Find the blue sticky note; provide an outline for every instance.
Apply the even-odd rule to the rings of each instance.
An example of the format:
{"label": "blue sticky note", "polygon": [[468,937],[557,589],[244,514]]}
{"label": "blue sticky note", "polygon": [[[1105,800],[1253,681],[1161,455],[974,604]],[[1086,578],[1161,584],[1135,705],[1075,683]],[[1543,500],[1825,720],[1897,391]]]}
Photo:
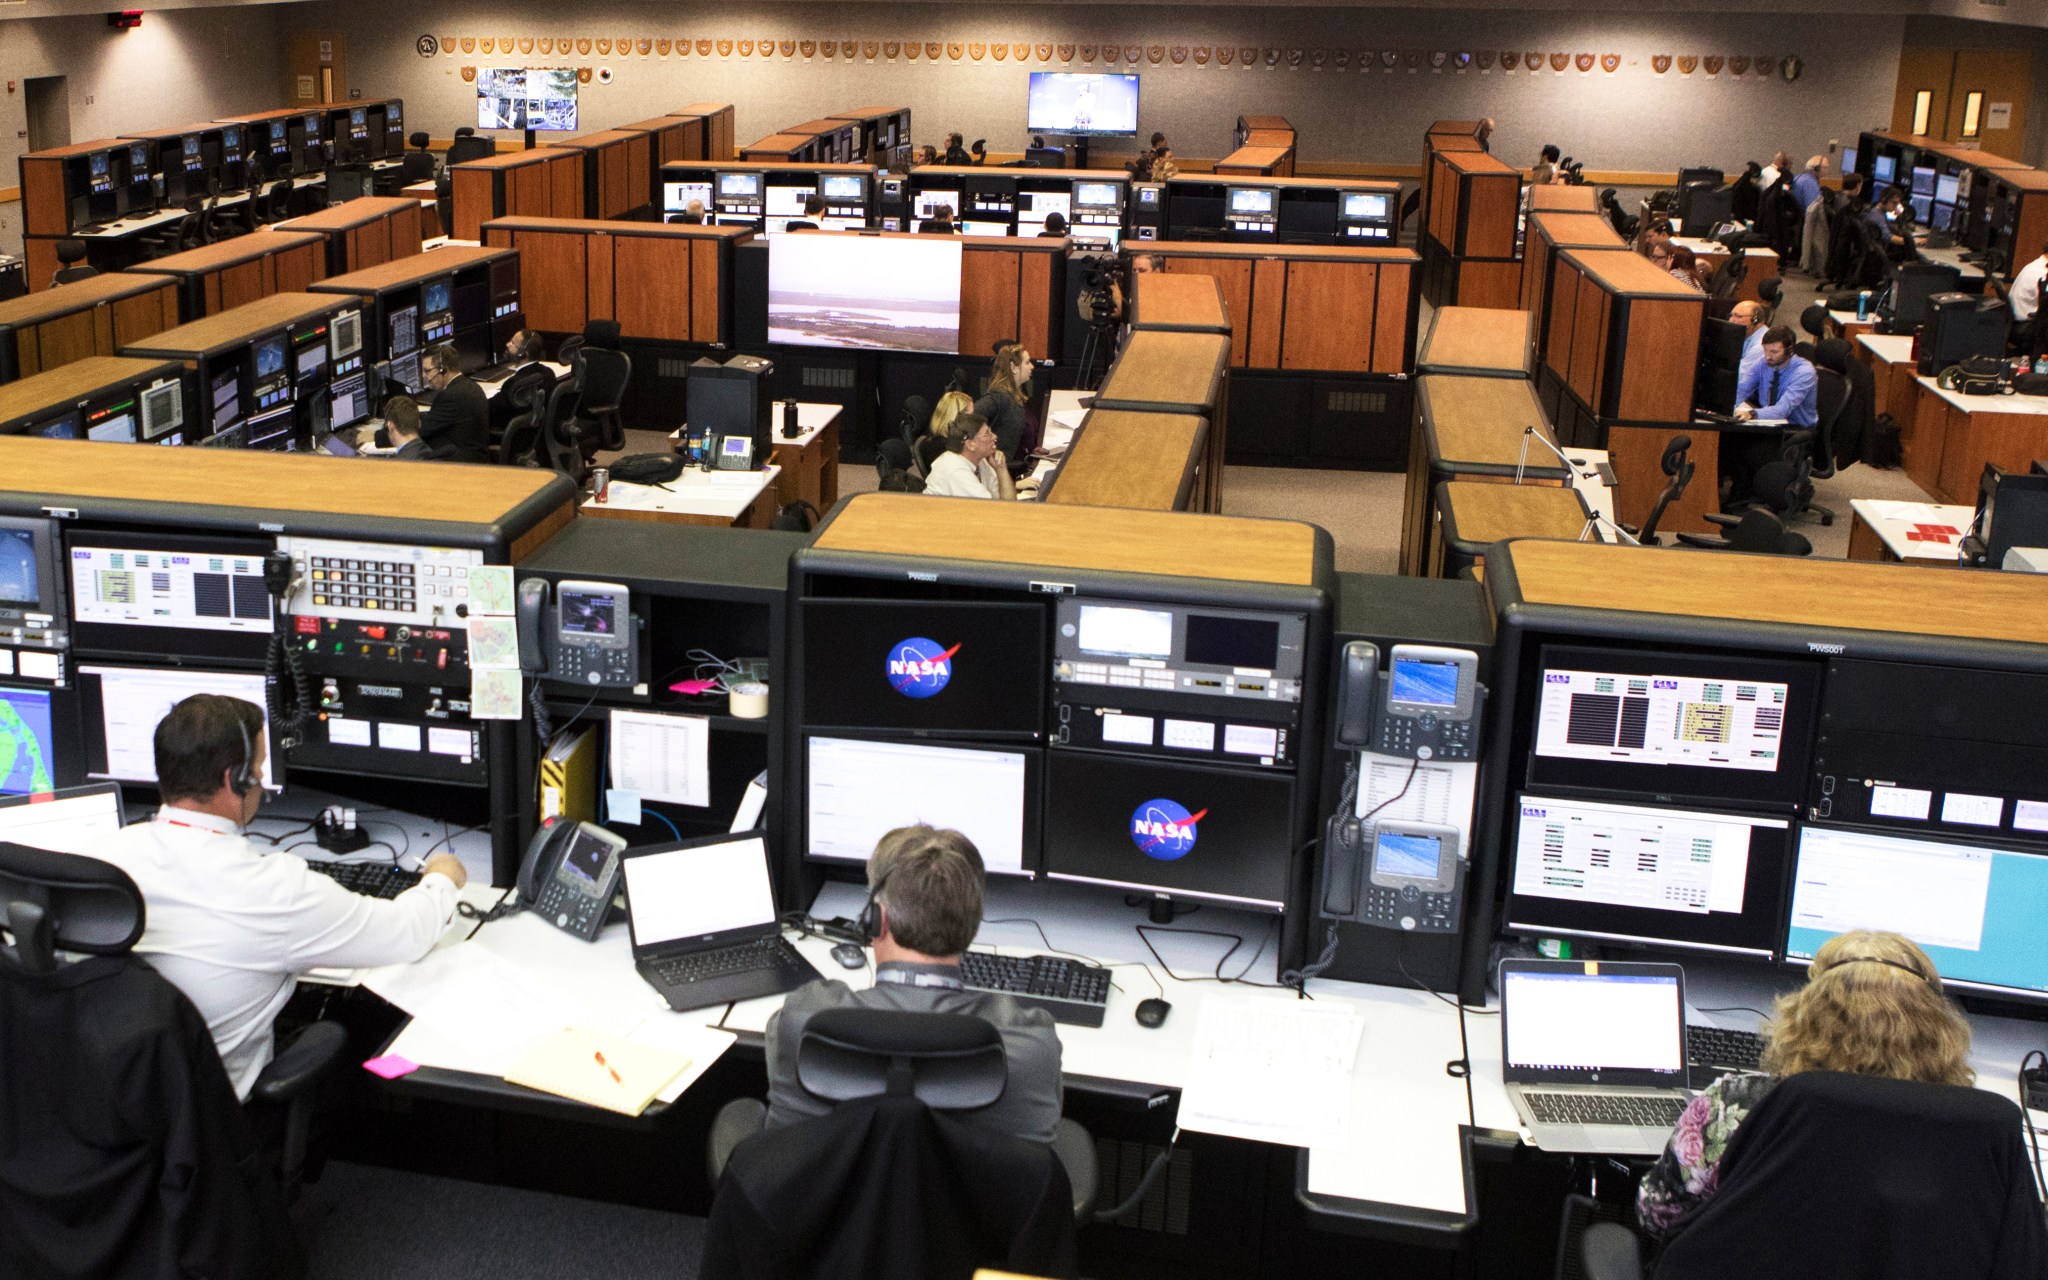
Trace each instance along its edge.
{"label": "blue sticky note", "polygon": [[642,820],[641,792],[614,788],[606,791],[606,802],[608,821],[638,826]]}

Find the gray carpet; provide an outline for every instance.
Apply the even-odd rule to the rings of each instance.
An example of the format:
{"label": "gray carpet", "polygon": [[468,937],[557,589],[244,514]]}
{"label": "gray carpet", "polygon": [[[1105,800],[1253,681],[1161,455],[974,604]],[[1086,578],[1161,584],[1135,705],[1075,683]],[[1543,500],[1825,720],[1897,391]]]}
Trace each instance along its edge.
{"label": "gray carpet", "polygon": [[558,1280],[563,1277],[601,1277],[605,1280],[696,1280],[706,1224],[702,1218],[341,1162],[330,1162],[319,1183],[306,1187],[297,1211],[311,1261],[310,1280],[384,1280],[426,1276],[438,1280]]}

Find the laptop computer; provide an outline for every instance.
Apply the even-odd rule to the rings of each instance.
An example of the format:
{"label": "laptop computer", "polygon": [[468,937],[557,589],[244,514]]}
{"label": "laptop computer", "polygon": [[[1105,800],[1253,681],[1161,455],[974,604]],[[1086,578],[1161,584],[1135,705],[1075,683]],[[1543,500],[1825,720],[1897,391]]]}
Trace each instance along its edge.
{"label": "laptop computer", "polygon": [[1682,968],[1673,964],[1572,961],[1505,960],[1500,963],[1504,1081],[1518,1115],[1537,1147],[1550,1152],[1655,1155],[1663,1151],[1688,1100]]}
{"label": "laptop computer", "polygon": [[58,789],[50,792],[0,795],[0,841],[65,853],[89,854],[96,843],[123,828],[124,812],[119,784],[105,782]]}
{"label": "laptop computer", "polygon": [[622,864],[633,955],[639,972],[677,1012],[784,993],[822,976],[781,937],[764,838],[756,833],[723,834],[628,850]]}

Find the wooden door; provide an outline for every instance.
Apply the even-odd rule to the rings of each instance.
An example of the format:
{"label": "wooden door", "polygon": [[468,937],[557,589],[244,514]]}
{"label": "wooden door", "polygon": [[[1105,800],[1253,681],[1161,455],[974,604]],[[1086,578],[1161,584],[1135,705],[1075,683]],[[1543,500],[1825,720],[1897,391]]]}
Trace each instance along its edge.
{"label": "wooden door", "polygon": [[[2023,155],[2027,122],[2027,108],[2031,93],[2032,54],[2019,49],[1962,49],[1956,53],[1948,127],[1943,136],[1952,141],[1975,141],[1986,151],[1999,156]],[[1965,133],[1973,94],[1978,94],[1974,136]]]}
{"label": "wooden door", "polygon": [[286,66],[286,105],[296,107],[342,101],[347,95],[346,57],[343,38],[338,33],[330,31],[292,35],[288,43]]}

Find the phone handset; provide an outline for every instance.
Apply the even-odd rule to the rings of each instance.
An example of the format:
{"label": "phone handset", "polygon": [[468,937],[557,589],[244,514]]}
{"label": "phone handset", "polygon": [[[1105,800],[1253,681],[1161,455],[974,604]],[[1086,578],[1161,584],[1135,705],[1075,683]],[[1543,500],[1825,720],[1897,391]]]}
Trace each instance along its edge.
{"label": "phone handset", "polygon": [[548,581],[530,576],[519,582],[516,595],[516,622],[520,668],[531,676],[548,672],[546,627],[545,616],[550,595]]}
{"label": "phone handset", "polygon": [[557,927],[587,941],[594,941],[604,926],[621,878],[621,858],[627,840],[593,824],[556,817],[543,822],[529,843],[518,878],[519,903]]}
{"label": "phone handset", "polygon": [[306,670],[299,642],[285,630],[287,603],[298,583],[298,568],[288,551],[274,550],[265,555],[262,567],[263,582],[273,604],[273,630],[266,652],[265,672],[267,713],[274,738],[272,749],[280,754],[298,745],[318,715],[314,702],[312,679]]}

